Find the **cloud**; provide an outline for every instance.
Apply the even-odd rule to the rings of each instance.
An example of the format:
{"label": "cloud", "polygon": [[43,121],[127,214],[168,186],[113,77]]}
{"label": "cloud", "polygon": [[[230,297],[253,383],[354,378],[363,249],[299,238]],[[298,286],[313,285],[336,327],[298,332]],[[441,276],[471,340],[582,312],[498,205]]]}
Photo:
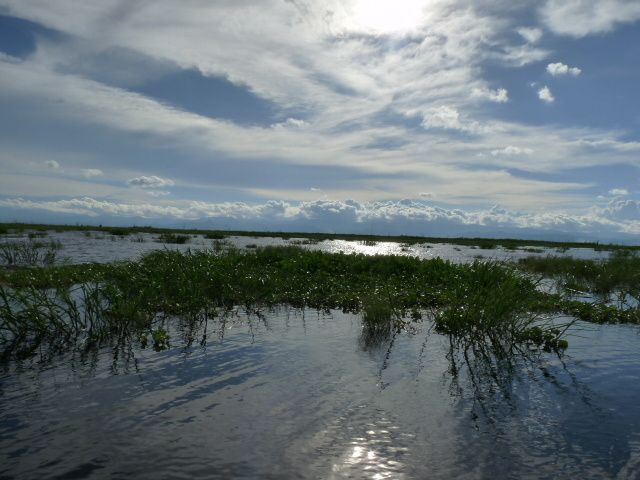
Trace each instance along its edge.
{"label": "cloud", "polygon": [[548,86],[544,86],[544,87],[538,90],[538,98],[547,103],[553,103],[555,100],[555,98]]}
{"label": "cloud", "polygon": [[169,179],[165,179],[157,176],[139,176],[141,177],[132,178],[127,181],[128,185],[146,189],[157,189],[174,186],[175,182]]}
{"label": "cloud", "polygon": [[60,164],[57,161],[53,160],[48,160],[44,162],[45,164],[48,168],[56,170],[60,168]]}
{"label": "cloud", "polygon": [[303,120],[294,118],[287,118],[284,122],[272,124],[272,128],[288,128],[299,129],[308,126],[308,123]]}
{"label": "cloud", "polygon": [[541,39],[543,35],[543,31],[539,28],[525,27],[521,27],[516,30],[518,34],[524,38],[527,43],[537,43]]}
{"label": "cloud", "polygon": [[618,196],[624,196],[629,195],[629,191],[627,189],[621,188],[616,188],[609,190],[609,192],[607,192],[611,195]]}
{"label": "cloud", "polygon": [[472,97],[476,98],[485,99],[493,102],[500,103],[505,103],[509,101],[508,91],[506,89],[502,88],[496,90],[477,88],[472,89]]}
{"label": "cloud", "polygon": [[529,44],[519,45],[515,46],[511,45],[504,47],[503,51],[502,59],[505,63],[520,67],[546,59],[551,53],[550,51],[535,47]]}
{"label": "cloud", "polygon": [[150,191],[146,191],[147,195],[156,198],[164,197],[170,195],[170,192],[164,191],[152,190],[148,190]]}
{"label": "cloud", "polygon": [[[197,185],[201,192],[220,186],[217,175],[202,175],[228,162],[226,177],[245,178],[234,182],[234,199],[246,195],[304,200],[317,196],[291,178],[278,179],[277,185],[256,186],[255,175],[246,175],[247,165],[263,165],[265,173],[273,166],[318,172],[321,177],[335,165],[358,173],[352,178],[342,178],[327,187],[335,176],[310,181],[342,199],[353,195],[370,201],[394,198],[429,187],[441,200],[469,206],[499,203],[515,209],[538,198],[545,208],[583,205],[594,196],[575,194],[589,182],[581,178],[577,184],[561,183],[553,173],[571,168],[617,164],[638,164],[638,150],[625,131],[537,124],[526,120],[522,111],[496,115],[496,106],[480,104],[478,98],[501,103],[509,99],[505,88],[493,90],[488,66],[511,67],[547,59],[549,52],[539,47],[538,29],[514,35],[522,10],[512,2],[429,1],[423,20],[409,37],[371,35],[351,28],[345,11],[349,2],[334,0],[194,1],[178,6],[170,0],[158,0],[119,10],[120,0],[84,0],[82,9],[72,0],[58,0],[53,9],[44,1],[2,0],[11,14],[65,32],[63,42],[39,42],[35,54],[21,63],[0,61],[0,91],[3,97],[21,102],[27,112],[46,105],[34,118],[53,118],[57,128],[71,130],[82,124],[83,132],[123,140],[110,172],[127,171],[115,163],[135,165],[135,172],[154,172],[164,178],[180,178],[181,186]],[[122,88],[139,82],[116,82],[93,69],[78,69],[77,65],[116,48],[134,52],[136,57],[180,71],[196,71],[205,79],[222,79],[274,106],[275,114],[259,125],[243,125],[197,114]],[[509,144],[546,146],[536,149],[536,162],[516,152],[488,154]],[[162,162],[162,171],[152,148],[167,146],[174,150],[181,163]],[[535,182],[503,173],[509,169],[545,173],[548,180]],[[366,148],[384,143],[381,139],[394,139],[391,148]],[[81,160],[55,155],[66,166]],[[136,196],[140,192],[124,191],[109,198]],[[478,151],[487,153],[482,162],[473,157]],[[67,195],[87,195],[87,190],[77,189]],[[469,158],[473,158],[478,169],[469,170]],[[28,195],[12,186],[12,195]],[[170,33],[170,45],[161,39]],[[428,131],[416,128],[420,122]]]}
{"label": "cloud", "polygon": [[525,147],[521,147],[513,146],[509,145],[509,146],[499,149],[493,150],[490,152],[492,156],[497,157],[495,156],[500,156],[529,155],[533,153],[532,149]]}
{"label": "cloud", "polygon": [[423,117],[422,126],[426,129],[441,129],[456,130],[468,132],[474,132],[478,131],[480,127],[478,122],[472,121],[468,121],[461,116],[457,109],[444,105],[438,107],[430,108],[423,113]]}
{"label": "cloud", "polygon": [[601,214],[607,217],[617,220],[640,222],[640,201],[616,199],[609,202],[607,207],[601,210]]}
{"label": "cloud", "polygon": [[559,63],[552,63],[548,64],[546,68],[547,72],[554,76],[561,76],[566,75],[577,76],[581,74],[582,70],[576,67],[569,67],[567,64]]}
{"label": "cloud", "polygon": [[541,16],[546,26],[555,33],[580,38],[591,34],[608,32],[614,29],[618,24],[634,22],[640,19],[640,3],[636,0],[548,0],[541,8]]}
{"label": "cloud", "polygon": [[103,171],[98,169],[88,168],[90,169],[83,169],[82,171],[82,175],[86,178],[91,178],[103,175]]}
{"label": "cloud", "polygon": [[68,200],[46,201],[35,201],[18,198],[0,200],[0,207],[13,209],[34,210],[89,216],[93,218],[104,217],[136,220],[161,219],[179,222],[188,220],[214,226],[224,225],[248,229],[262,228],[269,226],[292,231],[320,231],[357,232],[452,236],[470,234],[486,236],[497,235],[533,236],[548,238],[572,238],[576,239],[603,238],[603,232],[607,232],[607,238],[621,238],[640,233],[640,202],[628,200],[613,200],[603,209],[594,209],[589,214],[543,213],[535,214],[513,211],[495,206],[489,209],[474,211],[441,208],[408,199],[404,200],[360,203],[356,201],[318,200],[294,204],[281,201],[273,201],[253,205],[241,202],[208,203],[204,202],[187,202],[169,205],[142,203],[123,203],[83,197]]}

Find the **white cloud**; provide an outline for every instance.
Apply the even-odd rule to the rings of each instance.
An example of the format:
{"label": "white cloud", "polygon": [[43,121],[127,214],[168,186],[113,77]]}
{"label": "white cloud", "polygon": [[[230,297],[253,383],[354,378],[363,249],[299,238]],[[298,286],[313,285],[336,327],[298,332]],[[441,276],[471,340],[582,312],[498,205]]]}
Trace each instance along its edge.
{"label": "white cloud", "polygon": [[627,189],[621,188],[616,188],[609,190],[609,192],[607,192],[611,195],[618,196],[624,196],[629,195],[629,191]]}
{"label": "white cloud", "polygon": [[156,176],[139,176],[141,177],[132,178],[127,181],[128,185],[137,187],[145,189],[145,188],[152,189],[157,189],[174,186],[175,182],[170,179],[166,179]]}
{"label": "white cloud", "polygon": [[45,166],[46,166],[51,169],[55,169],[56,170],[60,168],[60,164],[57,161],[53,160],[48,160],[46,161],[45,162]]}
{"label": "white cloud", "polygon": [[527,27],[521,27],[516,30],[518,34],[519,34],[525,39],[527,43],[537,43],[541,39],[543,35],[543,31],[539,28]]}
{"label": "white cloud", "polygon": [[546,68],[547,72],[554,76],[559,76],[566,75],[577,76],[581,74],[582,70],[576,67],[570,67],[567,65],[559,62],[557,63],[552,63],[548,64]]}
{"label": "white cloud", "polygon": [[485,99],[493,102],[500,103],[505,103],[509,101],[508,91],[506,89],[502,88],[495,90],[479,88],[474,88],[472,91],[472,97],[476,98]]}
{"label": "white cloud", "polygon": [[547,103],[553,103],[555,100],[555,98],[548,86],[544,86],[544,87],[538,90],[538,98]]}
{"label": "white cloud", "polygon": [[0,200],[0,207],[29,210],[37,210],[94,217],[106,216],[123,218],[207,221],[207,225],[218,225],[214,222],[246,228],[258,228],[263,225],[299,231],[347,231],[383,233],[398,233],[424,235],[502,234],[527,236],[535,232],[551,237],[566,236],[570,238],[602,238],[603,232],[607,232],[608,238],[623,238],[627,235],[640,233],[640,202],[628,200],[614,200],[604,209],[593,209],[590,214],[543,213],[535,214],[512,211],[497,207],[476,211],[433,207],[422,202],[409,200],[360,203],[356,201],[318,200],[293,204],[281,201],[270,201],[263,204],[253,205],[241,202],[208,203],[204,202],[186,202],[179,204],[165,205],[142,203],[128,204],[83,197],[68,200],[48,201],[35,201],[18,198]]}
{"label": "white cloud", "polygon": [[553,32],[574,37],[583,37],[587,35],[612,31],[620,23],[634,22],[640,19],[640,2],[636,0],[548,0],[541,8],[541,15],[544,22]]}
{"label": "white cloud", "polygon": [[535,47],[529,44],[517,45],[515,46],[511,45],[504,47],[502,58],[505,63],[520,67],[546,59],[551,53],[550,51]]}
{"label": "white cloud", "polygon": [[510,145],[501,149],[497,149],[490,151],[491,155],[495,157],[498,156],[509,156],[528,155],[532,154],[533,150],[529,148],[525,147],[520,147]]}
{"label": "white cloud", "polygon": [[102,170],[90,168],[88,169],[83,169],[82,171],[82,175],[86,178],[91,178],[103,175],[103,174]]}
{"label": "white cloud", "polygon": [[308,126],[307,122],[303,120],[294,118],[287,118],[284,122],[273,124],[271,128],[286,128],[299,129]]}
{"label": "white cloud", "polygon": [[164,191],[152,190],[148,190],[150,191],[146,191],[147,195],[156,198],[164,197],[170,195],[170,192]]}
{"label": "white cloud", "polygon": [[[526,64],[548,58],[549,52],[515,37],[509,9],[496,13],[506,2],[489,9],[486,2],[439,0],[428,2],[424,20],[410,36],[401,40],[369,35],[351,29],[345,11],[349,2],[334,0],[213,2],[198,0],[179,6],[168,0],[141,3],[116,19],[113,13],[123,4],[118,0],[84,0],[80,8],[75,0],[57,0],[54,9],[45,1],[2,0],[11,13],[68,33],[67,40],[56,47],[41,41],[35,54],[25,61],[0,63],[0,92],[29,104],[46,105],[48,115],[64,122],[81,122],[93,128],[104,129],[126,140],[141,139],[135,146],[171,145],[186,166],[174,176],[205,188],[216,184],[190,172],[201,172],[205,157],[214,167],[215,158],[237,161],[238,169],[245,168],[244,160],[263,162],[265,170],[274,162],[324,168],[345,167],[377,178],[344,182],[339,198],[389,199],[429,186],[440,199],[485,205],[493,201],[513,208],[539,198],[548,207],[584,202],[574,192],[585,185],[530,181],[503,174],[508,167],[549,173],[577,166],[638,163],[638,147],[619,140],[626,132],[551,126],[496,120],[478,98],[501,103],[509,98],[505,89],[490,90],[483,69],[487,61],[509,66]],[[173,108],[154,99],[102,83],[99,76],[81,76],[64,67],[79,55],[91,56],[112,48],[123,48],[172,68],[197,70],[205,76],[221,77],[271,103],[284,121],[262,127],[240,125]],[[276,195],[270,186],[257,193],[253,181],[237,187],[256,196],[304,200],[318,196],[306,188],[282,187],[286,194]],[[544,145],[532,163],[523,153],[488,153],[516,141],[518,145]],[[487,152],[481,164],[495,170],[468,172],[468,160],[478,152]],[[153,158],[136,157],[135,172],[154,172]],[[419,132],[394,118],[419,118],[429,132]],[[397,139],[393,149],[369,149],[381,139]],[[536,40],[539,32],[520,33],[525,39]],[[55,155],[65,166],[80,162]],[[169,34],[173,40],[169,45],[159,37]],[[458,131],[474,133],[473,137],[456,135]],[[162,170],[162,176],[174,177],[173,171]],[[68,195],[84,195],[87,190],[76,190]],[[168,25],[168,32],[157,25]]]}
{"label": "white cloud", "polygon": [[423,114],[422,126],[426,129],[441,129],[456,130],[468,132],[478,132],[481,128],[478,122],[465,119],[456,109],[446,105],[437,107],[427,109]]}
{"label": "white cloud", "polygon": [[601,210],[601,214],[613,219],[628,221],[640,222],[640,201],[616,199],[610,201],[606,208]]}

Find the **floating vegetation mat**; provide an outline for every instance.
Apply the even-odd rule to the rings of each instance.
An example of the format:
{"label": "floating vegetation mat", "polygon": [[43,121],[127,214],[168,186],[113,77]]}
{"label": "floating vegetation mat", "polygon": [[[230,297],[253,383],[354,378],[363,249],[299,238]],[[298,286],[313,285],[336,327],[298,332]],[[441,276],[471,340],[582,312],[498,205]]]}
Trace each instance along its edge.
{"label": "floating vegetation mat", "polygon": [[535,280],[512,265],[488,261],[460,265],[439,259],[423,260],[409,257],[332,254],[293,247],[269,247],[249,250],[223,249],[181,252],[170,250],[155,251],[134,262],[20,268],[0,270],[0,347],[5,355],[28,355],[43,344],[64,349],[76,344],[91,345],[113,335],[152,340],[155,347],[161,349],[170,344],[162,326],[167,316],[204,321],[239,305],[254,311],[281,305],[322,310],[339,309],[345,312],[362,313],[364,328],[373,336],[388,335],[394,331],[406,329],[426,316],[434,322],[434,328],[477,355],[488,352],[499,357],[531,349],[563,351],[569,345],[562,337],[571,322],[559,325],[553,321],[556,313],[566,313],[582,319],[600,322],[638,322],[638,310],[578,302],[560,295],[541,292]]}

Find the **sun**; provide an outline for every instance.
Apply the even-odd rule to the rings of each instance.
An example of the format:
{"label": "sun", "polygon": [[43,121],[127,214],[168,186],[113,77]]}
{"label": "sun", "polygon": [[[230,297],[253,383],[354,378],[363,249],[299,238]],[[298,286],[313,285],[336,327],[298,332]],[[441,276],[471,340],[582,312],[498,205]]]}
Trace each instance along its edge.
{"label": "sun", "polygon": [[423,17],[426,0],[356,0],[353,10],[353,22],[359,27],[369,31],[383,34],[404,33],[409,32],[415,29],[420,25]]}

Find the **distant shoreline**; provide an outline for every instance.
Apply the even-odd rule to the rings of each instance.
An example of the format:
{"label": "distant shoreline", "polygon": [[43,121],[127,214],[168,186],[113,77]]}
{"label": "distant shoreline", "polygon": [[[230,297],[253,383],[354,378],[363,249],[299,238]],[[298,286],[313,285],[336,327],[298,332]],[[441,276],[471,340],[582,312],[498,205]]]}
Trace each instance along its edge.
{"label": "distant shoreline", "polygon": [[564,248],[590,248],[598,250],[640,250],[640,245],[627,245],[593,242],[570,242],[543,240],[534,240],[507,238],[461,237],[435,237],[404,235],[376,235],[337,233],[262,231],[225,230],[186,228],[166,228],[147,226],[137,226],[121,227],[113,226],[36,224],[26,223],[0,223],[0,234],[29,230],[40,231],[96,231],[120,235],[126,235],[136,233],[153,233],[157,234],[172,233],[205,235],[222,238],[228,236],[257,237],[277,237],[285,239],[298,238],[306,238],[320,240],[345,240],[349,241],[370,240],[378,242],[392,242],[412,244],[423,243],[445,243],[469,246],[477,246],[485,249],[489,249],[498,247],[509,248],[528,246]]}

